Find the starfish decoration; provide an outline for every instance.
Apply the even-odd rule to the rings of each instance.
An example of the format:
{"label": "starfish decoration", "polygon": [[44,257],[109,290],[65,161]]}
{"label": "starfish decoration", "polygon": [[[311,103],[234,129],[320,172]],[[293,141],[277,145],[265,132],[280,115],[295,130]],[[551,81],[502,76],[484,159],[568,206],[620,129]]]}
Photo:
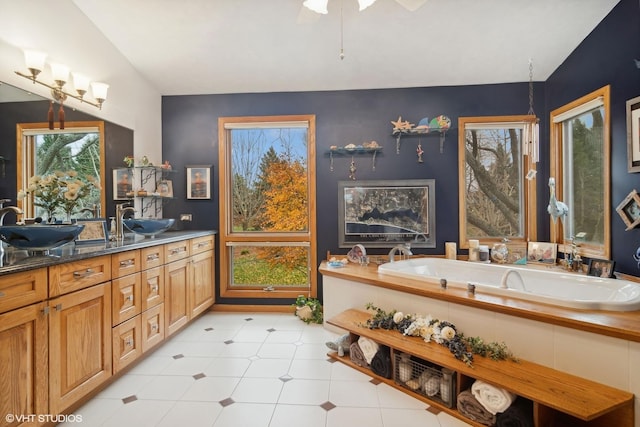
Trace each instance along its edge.
{"label": "starfish decoration", "polygon": [[400,115],[397,121],[392,121],[390,122],[394,125],[393,132],[394,133],[401,132],[410,130],[414,125],[412,124],[408,121],[402,121],[402,119]]}

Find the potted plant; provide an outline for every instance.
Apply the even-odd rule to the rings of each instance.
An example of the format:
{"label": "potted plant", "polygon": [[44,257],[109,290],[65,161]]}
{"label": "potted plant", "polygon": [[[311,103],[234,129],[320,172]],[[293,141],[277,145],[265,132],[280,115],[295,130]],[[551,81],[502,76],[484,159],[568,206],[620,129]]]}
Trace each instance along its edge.
{"label": "potted plant", "polygon": [[306,323],[310,323],[323,324],[323,317],[322,306],[319,300],[315,298],[307,297],[303,295],[299,295],[294,303],[295,311],[295,315],[297,316]]}

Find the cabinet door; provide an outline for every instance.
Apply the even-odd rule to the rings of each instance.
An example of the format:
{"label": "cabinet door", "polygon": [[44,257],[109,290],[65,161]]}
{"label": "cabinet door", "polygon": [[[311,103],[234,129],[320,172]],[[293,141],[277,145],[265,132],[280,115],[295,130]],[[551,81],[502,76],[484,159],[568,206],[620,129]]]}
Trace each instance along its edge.
{"label": "cabinet door", "polygon": [[142,353],[141,324],[141,316],[135,316],[135,317],[114,327],[112,332],[113,338],[113,372],[116,373],[137,359]]}
{"label": "cabinet door", "polygon": [[189,318],[187,285],[189,278],[189,261],[185,259],[165,265],[165,315],[166,335],[169,336],[178,330],[187,323]]}
{"label": "cabinet door", "polygon": [[42,313],[46,303],[35,304],[0,315],[0,371],[1,375],[0,400],[0,412],[3,416],[0,420],[0,425],[6,425],[4,415],[9,414],[20,414],[24,415],[49,413],[47,400],[48,395],[47,317]]}
{"label": "cabinet door", "polygon": [[112,375],[111,284],[107,282],[65,295],[50,301],[49,336],[49,346],[50,364],[49,413],[55,414],[60,413],[106,381]]}
{"label": "cabinet door", "polygon": [[146,270],[141,273],[142,291],[142,312],[161,303],[164,301],[165,286],[164,283],[164,266],[159,267]]}
{"label": "cabinet door", "polygon": [[112,321],[114,326],[132,318],[141,313],[141,277],[140,273],[136,273],[112,280]]}
{"label": "cabinet door", "polygon": [[142,349],[143,353],[146,352],[164,340],[165,334],[164,306],[162,303],[149,309],[141,314],[142,324]]}
{"label": "cabinet door", "polygon": [[190,269],[191,273],[189,286],[190,296],[189,301],[190,307],[190,316],[192,318],[208,309],[214,302],[214,258],[213,251],[208,251],[192,256]]}

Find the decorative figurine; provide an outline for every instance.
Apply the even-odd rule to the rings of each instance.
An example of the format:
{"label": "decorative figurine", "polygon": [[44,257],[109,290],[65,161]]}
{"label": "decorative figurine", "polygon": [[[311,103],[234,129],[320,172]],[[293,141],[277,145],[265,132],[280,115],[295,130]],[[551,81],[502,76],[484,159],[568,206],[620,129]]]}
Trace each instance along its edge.
{"label": "decorative figurine", "polygon": [[555,178],[549,177],[550,199],[548,207],[548,211],[555,225],[558,218],[560,218],[562,222],[567,214],[568,214],[569,210],[568,206],[564,203],[556,199],[555,190]]}

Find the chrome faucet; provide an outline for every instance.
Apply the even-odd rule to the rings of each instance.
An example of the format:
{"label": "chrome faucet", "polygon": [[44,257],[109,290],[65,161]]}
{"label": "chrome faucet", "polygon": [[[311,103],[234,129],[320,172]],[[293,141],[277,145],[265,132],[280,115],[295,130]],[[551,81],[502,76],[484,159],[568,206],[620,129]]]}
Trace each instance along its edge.
{"label": "chrome faucet", "polygon": [[124,236],[123,225],[123,219],[127,212],[136,212],[133,206],[125,206],[125,204],[116,204],[116,213],[115,217],[116,223],[116,237],[115,235],[116,240],[123,240]]}
{"label": "chrome faucet", "polygon": [[23,212],[20,208],[13,206],[6,206],[8,207],[4,207],[0,208],[0,226],[3,225],[3,222],[6,214],[10,212],[14,212],[16,216],[24,214],[23,213]]}
{"label": "chrome faucet", "polygon": [[404,260],[405,257],[409,258],[408,257],[412,255],[413,255],[411,251],[409,246],[405,244],[401,244],[403,245],[398,245],[392,248],[389,253],[388,255],[389,259],[389,262],[394,262],[395,260],[395,256],[396,254],[400,254]]}
{"label": "chrome faucet", "polygon": [[522,290],[526,292],[526,289],[524,281],[522,277],[518,271],[513,269],[508,269],[504,274],[502,277],[500,287],[504,289],[509,289],[508,283],[508,278],[511,274],[515,274],[520,280],[520,282],[522,286]]}
{"label": "chrome faucet", "polygon": [[99,205],[97,204],[93,204],[91,208],[87,207],[80,210],[80,213],[89,212],[92,216],[94,218],[98,218],[99,214]]}

